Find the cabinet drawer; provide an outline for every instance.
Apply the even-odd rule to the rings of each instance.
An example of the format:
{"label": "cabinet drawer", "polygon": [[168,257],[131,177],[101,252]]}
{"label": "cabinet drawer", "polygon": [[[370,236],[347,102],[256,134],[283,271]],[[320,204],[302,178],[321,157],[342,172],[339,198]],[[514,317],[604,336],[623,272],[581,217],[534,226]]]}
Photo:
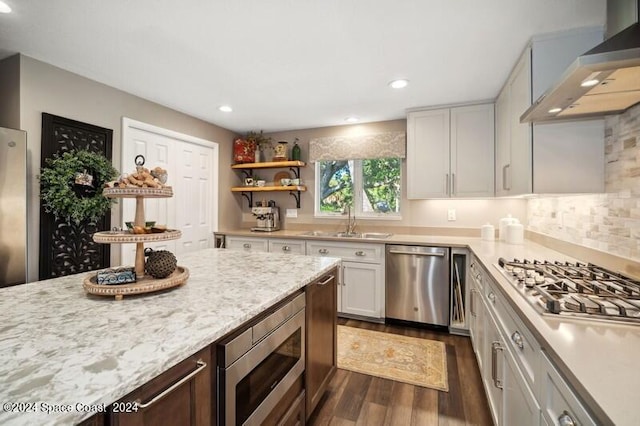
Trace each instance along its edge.
{"label": "cabinet drawer", "polygon": [[299,254],[304,255],[306,252],[306,245],[304,240],[290,239],[269,239],[268,244],[268,251],[272,253],[295,254]]}
{"label": "cabinet drawer", "polygon": [[538,398],[541,408],[543,421],[542,424],[546,423],[550,425],[563,424],[574,424],[583,426],[596,425],[596,423],[586,410],[572,390],[561,376],[547,356],[544,353],[541,357],[541,370],[542,380],[540,394]]}
{"label": "cabinet drawer", "polygon": [[307,241],[306,248],[306,255],[336,257],[344,259],[342,260],[370,263],[382,263],[384,256],[384,245],[378,244],[339,243],[328,242],[324,241],[314,242]]}
{"label": "cabinet drawer", "polygon": [[268,252],[268,240],[264,238],[238,237],[226,237],[226,246],[228,249],[239,250],[251,251]]}
{"label": "cabinet drawer", "polygon": [[530,387],[535,391],[537,390],[537,382],[536,373],[539,369],[540,358],[539,354],[541,349],[539,344],[512,309],[508,305],[501,293],[495,287],[497,284],[488,279],[485,281],[486,289],[486,299],[489,309],[496,319],[500,326],[503,332],[506,345],[514,357]]}

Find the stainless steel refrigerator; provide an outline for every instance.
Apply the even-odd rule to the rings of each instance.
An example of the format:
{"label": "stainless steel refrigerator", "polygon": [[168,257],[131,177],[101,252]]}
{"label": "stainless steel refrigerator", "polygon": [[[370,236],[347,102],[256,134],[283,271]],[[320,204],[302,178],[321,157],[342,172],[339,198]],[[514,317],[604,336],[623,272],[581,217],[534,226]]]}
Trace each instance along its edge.
{"label": "stainless steel refrigerator", "polygon": [[26,154],[27,150],[26,141],[26,132],[17,130],[0,127],[0,287],[8,286],[25,283],[27,271],[27,255],[26,251],[27,235],[27,191]]}

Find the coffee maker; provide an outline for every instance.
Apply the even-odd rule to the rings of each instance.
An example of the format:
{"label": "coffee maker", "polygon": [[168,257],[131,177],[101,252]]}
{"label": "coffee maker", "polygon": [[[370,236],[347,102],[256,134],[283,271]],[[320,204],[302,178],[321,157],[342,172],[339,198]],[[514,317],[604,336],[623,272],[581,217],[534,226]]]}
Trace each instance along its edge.
{"label": "coffee maker", "polygon": [[251,231],[268,232],[276,231],[280,229],[280,222],[279,207],[275,206],[275,202],[269,200],[268,206],[257,205],[251,209],[253,215],[256,216],[256,226],[251,228]]}

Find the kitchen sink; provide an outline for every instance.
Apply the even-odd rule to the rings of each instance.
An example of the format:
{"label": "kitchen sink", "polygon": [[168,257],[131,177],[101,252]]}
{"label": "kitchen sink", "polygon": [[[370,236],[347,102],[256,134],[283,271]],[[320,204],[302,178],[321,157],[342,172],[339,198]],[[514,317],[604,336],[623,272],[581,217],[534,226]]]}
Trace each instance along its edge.
{"label": "kitchen sink", "polygon": [[306,231],[299,234],[301,236],[311,236],[322,237],[335,236],[335,233],[328,232],[322,231]]}

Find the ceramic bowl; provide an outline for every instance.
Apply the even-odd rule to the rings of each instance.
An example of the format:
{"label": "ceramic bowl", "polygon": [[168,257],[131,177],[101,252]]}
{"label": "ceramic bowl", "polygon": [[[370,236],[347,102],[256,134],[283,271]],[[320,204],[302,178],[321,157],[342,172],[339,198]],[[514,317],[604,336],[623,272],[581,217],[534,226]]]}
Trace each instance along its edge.
{"label": "ceramic bowl", "polygon": [[256,186],[260,187],[264,187],[266,183],[266,181],[264,180],[258,180],[254,183],[256,183]]}
{"label": "ceramic bowl", "polygon": [[291,179],[287,178],[283,178],[279,180],[282,186],[287,186],[291,184]]}

